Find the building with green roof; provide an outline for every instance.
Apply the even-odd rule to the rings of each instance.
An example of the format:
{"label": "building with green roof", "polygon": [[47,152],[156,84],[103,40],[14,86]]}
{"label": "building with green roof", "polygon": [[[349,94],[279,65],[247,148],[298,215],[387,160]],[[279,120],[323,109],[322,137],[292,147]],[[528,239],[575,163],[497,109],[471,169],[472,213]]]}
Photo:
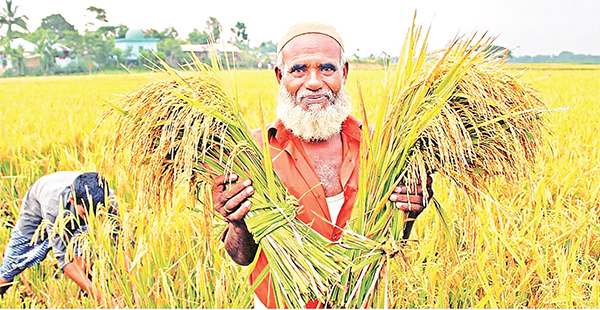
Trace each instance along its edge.
{"label": "building with green roof", "polygon": [[141,54],[142,49],[148,50],[156,52],[157,50],[157,42],[160,40],[157,38],[146,38],[143,31],[139,29],[131,29],[126,32],[125,38],[115,39],[115,48],[119,48],[124,54],[128,54],[126,59],[131,60],[137,60]]}

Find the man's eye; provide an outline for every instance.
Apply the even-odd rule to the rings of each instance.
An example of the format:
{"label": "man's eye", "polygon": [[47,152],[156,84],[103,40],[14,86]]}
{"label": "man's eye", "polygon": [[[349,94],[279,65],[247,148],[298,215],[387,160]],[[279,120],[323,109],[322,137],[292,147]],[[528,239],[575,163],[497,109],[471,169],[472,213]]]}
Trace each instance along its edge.
{"label": "man's eye", "polygon": [[306,68],[305,66],[293,66],[290,71],[292,73],[296,73],[303,72],[307,69]]}
{"label": "man's eye", "polygon": [[336,71],[336,67],[332,64],[325,64],[320,66],[320,70],[324,72],[332,72]]}

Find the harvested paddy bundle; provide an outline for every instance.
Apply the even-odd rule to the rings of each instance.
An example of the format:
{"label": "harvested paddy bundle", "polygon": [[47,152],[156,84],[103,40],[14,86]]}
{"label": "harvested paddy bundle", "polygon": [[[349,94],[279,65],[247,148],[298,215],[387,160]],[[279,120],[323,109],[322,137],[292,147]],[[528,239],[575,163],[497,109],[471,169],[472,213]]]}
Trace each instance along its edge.
{"label": "harvested paddy bundle", "polygon": [[[390,76],[385,98],[373,123],[374,131],[371,135],[365,125],[361,145],[359,190],[351,218],[339,241],[332,243],[295,218],[299,206],[273,171],[270,160],[265,157],[267,146],[256,144],[223,77],[227,72],[204,65],[197,61],[183,70],[174,70],[163,64],[168,80],[145,85],[127,95],[114,109],[119,115],[117,133],[113,141],[115,152],[128,154],[129,171],[135,175],[139,202],[165,205],[175,185],[188,181],[192,189],[202,180],[211,182],[215,176],[230,172],[252,179],[255,190],[246,223],[270,262],[262,275],[270,271],[277,305],[300,308],[309,300],[317,299],[329,307],[386,307],[385,270],[392,258],[401,256],[405,227],[411,225],[410,218],[391,203],[388,199],[396,185],[424,182],[429,174],[436,172],[447,176],[473,195],[491,179],[498,177],[513,181],[524,175],[531,164],[543,133],[543,124],[539,114],[546,108],[533,91],[505,72],[501,54],[490,52],[491,41],[455,40],[439,53],[425,54],[426,40],[419,41],[421,29],[413,26],[408,33],[397,68]],[[362,105],[363,119],[367,124],[366,108]]]}
{"label": "harvested paddy bundle", "polygon": [[250,199],[253,206],[245,218],[246,224],[270,263],[263,273],[263,277],[270,272],[277,304],[298,308],[304,307],[306,301],[316,299],[324,302],[332,280],[346,267],[344,252],[341,247],[330,247],[327,240],[295,217],[298,207],[297,200],[287,192],[285,187],[273,171],[270,159],[265,160],[262,147],[256,144],[240,112],[238,104],[227,87],[226,76],[230,72],[206,65],[197,60],[182,70],[175,70],[162,63],[167,80],[146,84],[128,94],[112,106],[118,117],[116,133],[112,141],[114,154],[126,155],[128,171],[134,176],[138,202],[156,207],[167,205],[176,186],[186,183],[193,189],[202,181],[211,182],[218,175],[234,173],[243,178],[251,178],[256,192]]}
{"label": "harvested paddy bundle", "polygon": [[[385,99],[373,124],[375,129],[370,139],[367,131],[363,132],[359,191],[351,219],[339,243],[352,242],[347,254],[353,262],[344,273],[339,284],[331,291],[330,302],[331,307],[359,308],[373,306],[380,308],[386,307],[385,272],[390,260],[400,253],[415,214],[404,214],[388,200],[394,188],[400,184],[422,185],[424,189],[428,174],[436,173],[447,176],[472,197],[476,197],[481,190],[486,188],[494,178],[500,177],[509,182],[515,182],[530,170],[537,150],[543,140],[544,126],[541,115],[547,108],[534,91],[506,72],[503,66],[505,50],[494,52],[490,40],[458,39],[453,41],[441,52],[425,54],[426,36],[419,50],[421,28],[413,26],[408,33],[397,68],[390,77]],[[357,235],[378,243],[376,248],[365,244],[362,249]],[[443,212],[436,202],[436,208],[443,220]],[[363,114],[367,115],[363,104]]]}

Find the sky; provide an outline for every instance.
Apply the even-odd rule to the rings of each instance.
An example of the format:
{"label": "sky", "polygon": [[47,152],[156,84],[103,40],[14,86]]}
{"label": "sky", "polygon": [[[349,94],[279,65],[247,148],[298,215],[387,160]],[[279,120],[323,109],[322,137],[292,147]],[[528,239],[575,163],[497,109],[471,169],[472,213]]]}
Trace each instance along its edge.
{"label": "sky", "polygon": [[[557,55],[563,51],[584,54],[600,55],[600,0],[396,0],[365,0],[361,1],[341,0],[303,0],[293,1],[259,0],[143,0],[13,0],[13,5],[17,5],[17,15],[27,15],[29,31],[36,30],[43,18],[52,14],[60,14],[80,32],[86,29],[86,23],[94,21],[95,15],[85,10],[91,5],[106,10],[108,23],[97,23],[91,30],[103,25],[115,26],[121,24],[130,28],[163,30],[173,26],[179,34],[179,39],[186,39],[188,34],[195,29],[202,31],[206,29],[206,19],[214,16],[223,26],[223,38],[229,38],[232,34],[230,30],[238,22],[245,23],[251,46],[257,46],[262,42],[271,41],[275,43],[291,25],[303,21],[317,21],[333,25],[343,38],[347,57],[357,56],[380,55],[384,52],[391,56],[398,55],[406,33],[416,12],[416,24],[431,29],[427,48],[434,49],[441,48],[456,36],[485,35],[496,38],[494,44],[510,48],[514,56]],[[6,26],[0,32],[6,31]]]}

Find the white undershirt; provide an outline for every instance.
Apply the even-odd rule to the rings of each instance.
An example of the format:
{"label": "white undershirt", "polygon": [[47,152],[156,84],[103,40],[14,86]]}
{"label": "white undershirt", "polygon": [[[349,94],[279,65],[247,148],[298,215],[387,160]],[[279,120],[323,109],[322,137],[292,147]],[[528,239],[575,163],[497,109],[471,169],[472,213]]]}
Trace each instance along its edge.
{"label": "white undershirt", "polygon": [[260,300],[256,294],[254,296],[254,309],[267,309],[267,308]]}
{"label": "white undershirt", "polygon": [[326,199],[327,203],[332,223],[335,224],[338,216],[345,201],[344,195],[344,191],[334,196],[328,197],[326,197]]}
{"label": "white undershirt", "polygon": [[[334,196],[326,197],[326,200],[328,207],[332,223],[335,224],[338,216],[345,201],[344,192],[342,192]],[[254,304],[254,309],[266,309],[266,307],[260,300],[255,293]]]}

